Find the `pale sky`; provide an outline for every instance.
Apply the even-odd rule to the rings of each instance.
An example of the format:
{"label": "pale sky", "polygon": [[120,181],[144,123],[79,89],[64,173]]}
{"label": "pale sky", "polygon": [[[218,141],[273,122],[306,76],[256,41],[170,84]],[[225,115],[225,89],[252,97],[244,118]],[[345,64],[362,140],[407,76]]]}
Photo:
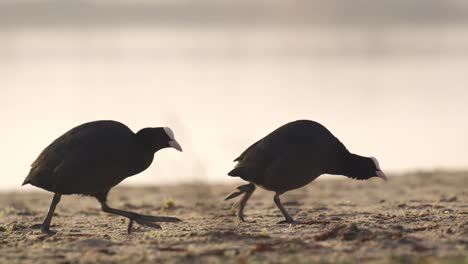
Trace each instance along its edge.
{"label": "pale sky", "polygon": [[[468,57],[430,55],[425,56],[367,57],[303,59],[282,57],[269,54],[259,56],[258,39],[251,37],[255,49],[246,49],[244,44],[230,46],[228,39],[192,33],[193,39],[211,37],[212,47],[224,46],[223,53],[214,56],[202,45],[185,44],[182,53],[197,56],[184,56],[168,48],[171,41],[180,46],[178,34],[166,31],[168,40],[158,46],[157,40],[153,40],[154,47],[137,56],[132,52],[148,46],[141,39],[115,42],[97,34],[70,38],[52,34],[45,38],[34,34],[15,35],[11,39],[10,53],[0,53],[0,99],[0,120],[4,128],[0,131],[0,158],[3,162],[3,171],[0,175],[0,189],[18,189],[29,170],[29,165],[50,142],[74,126],[91,120],[111,119],[123,122],[135,131],[148,126],[170,126],[184,149],[183,154],[172,150],[164,150],[156,154],[155,162],[146,172],[124,182],[143,184],[203,181],[208,182],[228,182],[232,179],[225,174],[235,165],[232,161],[249,145],[284,123],[298,119],[311,119],[325,124],[352,152],[378,158],[383,169],[391,173],[417,169],[451,168],[460,169],[468,167],[465,151],[468,147],[468,88]],[[49,43],[57,43],[57,39],[62,41],[55,49]]]}

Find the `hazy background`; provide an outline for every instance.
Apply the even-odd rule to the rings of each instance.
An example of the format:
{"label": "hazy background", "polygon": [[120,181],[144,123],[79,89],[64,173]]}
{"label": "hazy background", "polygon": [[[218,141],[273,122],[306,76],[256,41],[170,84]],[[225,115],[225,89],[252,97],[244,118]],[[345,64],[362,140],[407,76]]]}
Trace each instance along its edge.
{"label": "hazy background", "polygon": [[29,165],[46,145],[70,128],[87,121],[102,119],[115,119],[123,122],[135,131],[146,126],[171,126],[185,151],[181,154],[173,150],[159,151],[152,167],[143,174],[125,181],[129,183],[173,183],[183,181],[227,182],[231,180],[226,174],[233,165],[232,160],[253,142],[284,123],[303,118],[319,121],[326,126],[354,152],[378,157],[384,170],[391,172],[436,168],[459,169],[468,168],[467,150],[468,118],[468,1],[464,0],[280,0],[158,0],[122,1],[106,0],[71,1],[60,0],[0,0],[0,138],[2,169],[0,176],[0,189],[17,189],[29,171]]}

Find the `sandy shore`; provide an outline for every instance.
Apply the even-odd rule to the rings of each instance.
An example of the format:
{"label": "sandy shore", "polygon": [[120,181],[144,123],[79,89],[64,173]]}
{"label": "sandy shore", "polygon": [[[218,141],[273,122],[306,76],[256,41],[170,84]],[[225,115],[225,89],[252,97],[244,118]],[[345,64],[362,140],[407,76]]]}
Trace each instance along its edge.
{"label": "sandy shore", "polygon": [[413,173],[392,178],[388,183],[375,179],[365,182],[346,179],[314,182],[304,188],[285,194],[282,199],[287,209],[299,223],[295,225],[277,224],[283,217],[272,201],[273,193],[257,189],[246,208],[246,223],[239,223],[232,213],[230,208],[233,202],[222,199],[236,187],[227,185],[195,185],[140,187],[119,187],[110,192],[110,206],[146,214],[174,216],[183,219],[184,223],[162,223],[162,231],[136,225],[131,235],[126,234],[127,219],[102,213],[98,204],[93,198],[76,196],[65,196],[57,208],[51,229],[59,233],[51,237],[42,234],[38,228],[48,209],[52,194],[44,192],[30,192],[0,193],[0,263],[222,263],[362,263],[468,263],[468,172],[434,172],[429,173]]}

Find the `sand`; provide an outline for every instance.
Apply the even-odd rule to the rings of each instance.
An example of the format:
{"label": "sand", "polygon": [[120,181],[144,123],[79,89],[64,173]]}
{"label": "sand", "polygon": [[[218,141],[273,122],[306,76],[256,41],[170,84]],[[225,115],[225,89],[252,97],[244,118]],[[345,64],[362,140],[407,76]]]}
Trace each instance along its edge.
{"label": "sand", "polygon": [[285,207],[299,223],[294,225],[276,223],[284,218],[273,203],[273,193],[258,189],[253,195],[246,208],[246,222],[240,224],[230,209],[234,201],[222,201],[236,186],[230,185],[195,185],[136,187],[117,187],[110,193],[110,206],[147,214],[173,216],[183,219],[183,223],[161,223],[162,230],[135,225],[133,234],[126,234],[127,219],[101,212],[99,205],[92,197],[64,196],[56,211],[51,229],[58,232],[54,237],[41,234],[39,227],[48,209],[53,194],[45,192],[20,192],[0,193],[0,263],[223,263],[442,263],[468,263],[468,172],[449,172],[440,171],[410,173],[393,177],[386,183],[377,178],[367,181],[357,181],[345,178],[334,180],[318,180],[301,189],[289,192],[282,196]]}

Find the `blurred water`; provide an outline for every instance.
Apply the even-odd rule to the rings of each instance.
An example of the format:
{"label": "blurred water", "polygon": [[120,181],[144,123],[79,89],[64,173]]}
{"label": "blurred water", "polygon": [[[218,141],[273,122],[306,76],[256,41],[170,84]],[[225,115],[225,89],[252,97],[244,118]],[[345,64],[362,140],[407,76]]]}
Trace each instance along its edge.
{"label": "blurred water", "polygon": [[468,73],[468,29],[464,26],[451,25],[435,27],[386,27],[378,29],[354,28],[268,27],[135,27],[118,27],[75,29],[39,28],[3,29],[0,35],[0,118],[3,128],[0,132],[0,158],[3,162],[3,171],[0,175],[1,188],[18,188],[29,169],[29,165],[45,146],[68,129],[83,122],[100,119],[117,119],[127,124],[135,131],[146,126],[171,125],[185,150],[183,154],[168,150],[158,153],[155,164],[145,173],[127,181],[135,183],[172,183],[182,181],[196,181],[221,182],[230,180],[226,173],[233,165],[232,160],[246,147],[283,123],[300,118],[312,119],[323,123],[354,152],[378,157],[383,168],[392,172],[412,169],[467,168],[465,150],[468,146],[465,138],[468,133]]}

